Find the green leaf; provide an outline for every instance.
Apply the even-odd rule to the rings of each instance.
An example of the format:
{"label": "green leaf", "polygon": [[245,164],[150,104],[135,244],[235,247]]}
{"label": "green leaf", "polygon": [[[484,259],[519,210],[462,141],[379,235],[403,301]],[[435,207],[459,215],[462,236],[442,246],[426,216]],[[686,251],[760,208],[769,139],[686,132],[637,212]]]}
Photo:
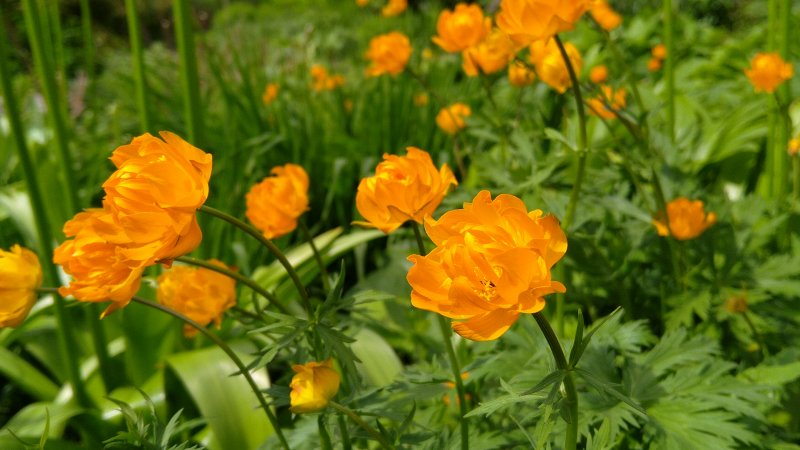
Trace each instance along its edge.
{"label": "green leaf", "polygon": [[589,372],[578,367],[575,372],[581,375],[582,378],[591,386],[597,390],[618,400],[630,406],[636,412],[640,414],[644,418],[648,417],[646,411],[639,405],[630,398],[618,390],[619,385],[614,383],[610,383],[599,379]]}
{"label": "green leaf", "polygon": [[49,378],[23,359],[6,348],[0,346],[0,372],[10,383],[14,384],[34,397],[39,400],[49,401],[54,400],[60,388],[52,382]]}
{"label": "green leaf", "polygon": [[521,395],[528,395],[533,394],[555,383],[561,383],[566,375],[566,371],[558,369],[552,372],[546,376],[541,381],[531,388],[523,392]]}
{"label": "green leaf", "polygon": [[354,337],[355,341],[350,346],[353,352],[360,361],[356,366],[368,384],[377,387],[389,386],[403,369],[402,363],[392,348],[380,335],[365,327],[360,329]]}
{"label": "green leaf", "polygon": [[[583,338],[578,346],[574,346],[570,354],[569,363],[570,367],[575,367],[579,361],[585,350],[591,341],[594,335],[608,320],[612,318],[622,310],[622,307],[617,307],[613,312],[596,323],[594,327],[589,332],[584,339]],[[582,322],[582,315],[579,322]]]}
{"label": "green leaf", "polygon": [[569,367],[574,367],[580,357],[577,353],[577,349],[579,349],[583,340],[584,331],[585,327],[583,314],[581,309],[579,307],[578,313],[576,333],[573,342],[572,348],[570,352],[569,359]]}
{"label": "green leaf", "polygon": [[794,381],[800,378],[800,360],[786,365],[761,365],[749,368],[740,373],[738,377],[756,384],[769,385],[778,387]]}

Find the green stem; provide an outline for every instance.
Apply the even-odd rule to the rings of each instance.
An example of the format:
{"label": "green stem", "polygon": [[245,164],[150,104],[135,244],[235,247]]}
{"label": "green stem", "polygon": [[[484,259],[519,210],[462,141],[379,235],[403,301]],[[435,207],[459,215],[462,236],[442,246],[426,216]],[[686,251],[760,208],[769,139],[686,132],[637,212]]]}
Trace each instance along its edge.
{"label": "green stem", "polygon": [[81,27],[84,50],[84,67],[87,77],[90,82],[94,79],[95,53],[94,40],[92,30],[92,23],[91,10],[89,0],[80,0]]}
{"label": "green stem", "polygon": [[663,0],[663,31],[664,45],[666,49],[666,55],[664,67],[664,74],[666,87],[667,103],[667,134],[671,144],[675,145],[675,101],[674,97],[675,93],[674,65],[675,61],[674,42],[674,13],[672,5],[672,0]]}
{"label": "green stem", "polygon": [[285,269],[295,285],[300,295],[309,316],[310,317],[313,311],[310,302],[309,296],[299,276],[286,257],[269,239],[265,238],[259,230],[244,222],[228,214],[206,205],[202,205],[199,210],[200,211],[223,220],[235,226],[256,239],[265,247],[269,250]]}
{"label": "green stem", "polygon": [[[437,315],[437,321],[443,341],[448,357],[456,388],[459,402],[460,414],[459,420],[461,435],[461,448],[464,450],[469,449],[469,431],[468,422],[465,417],[468,411],[466,401],[465,391],[461,374],[461,370],[452,340],[452,329],[443,315]],[[422,256],[426,255],[426,250],[420,228],[416,222],[412,222],[412,226],[419,250]]]}
{"label": "green stem", "polygon": [[289,445],[284,436],[276,418],[259,387],[254,380],[249,370],[234,351],[228,346],[226,342],[203,326],[186,316],[178,312],[158,303],[135,296],[133,296],[132,301],[168,314],[178,319],[191,326],[203,334],[223,351],[237,367],[248,383],[251,389],[256,396],[283,447],[289,449]]}
{"label": "green stem", "polygon": [[345,414],[359,426],[363,429],[385,449],[390,450],[394,449],[394,446],[386,440],[384,436],[360,417],[356,412],[334,401],[330,401],[329,405],[340,412]]}
{"label": "green stem", "polygon": [[187,126],[187,134],[189,142],[196,144],[202,141],[201,135],[203,124],[201,109],[196,54],[190,9],[188,0],[173,0],[173,11],[175,27],[176,40],[180,58],[180,76],[182,89],[185,119]]}
{"label": "green stem", "polygon": [[747,311],[743,311],[742,316],[752,333],[754,338],[759,346],[759,352],[762,358],[762,360],[768,355],[768,351],[762,338],[760,334],[757,330],[750,318]]}
{"label": "green stem", "polygon": [[311,248],[315,259],[320,269],[320,274],[322,281],[324,291],[327,293],[330,289],[326,266],[318,249],[315,243],[312,235],[309,229],[303,220],[299,220],[299,226]]}
{"label": "green stem", "polygon": [[[39,240],[38,251],[40,259],[43,263],[47,283],[58,283],[60,278],[55,266],[50,261],[54,242],[43,196],[31,156],[26,145],[24,129],[20,117],[21,117],[13,90],[8,65],[10,58],[5,32],[0,32],[0,80],[4,102],[4,106],[14,140],[29,194]],[[58,297],[53,300],[57,326],[58,347],[67,371],[67,378],[72,386],[78,403],[81,407],[88,407],[92,404],[81,378],[79,368],[79,352],[72,332],[74,328],[69,322],[63,299]],[[0,10],[0,23],[4,20]]]}
{"label": "green stem", "polygon": [[321,450],[332,450],[332,445],[330,435],[328,432],[327,427],[325,423],[325,414],[320,414],[317,419],[318,428],[320,440],[320,444]]}
{"label": "green stem", "polygon": [[639,109],[639,115],[644,123],[645,131],[647,128],[646,124],[647,114],[636,80],[636,78],[633,74],[631,69],[632,65],[627,63],[609,33],[604,31],[603,33],[609,48],[617,63],[617,66],[623,69],[626,73],[626,78],[629,82],[629,85],[635,101]]}
{"label": "green stem", "polygon": [[795,203],[800,202],[800,156],[796,155],[792,157],[793,173],[793,198]]}
{"label": "green stem", "polygon": [[139,14],[136,0],[125,0],[126,14],[131,51],[133,75],[135,84],[136,100],[139,116],[140,124],[144,132],[152,132],[152,126],[148,102],[147,101],[147,85],[141,33],[141,29],[139,21]]}
{"label": "green stem", "polygon": [[344,416],[338,416],[338,424],[340,432],[343,450],[351,450],[352,446],[350,440],[347,424]]}
{"label": "green stem", "polygon": [[572,372],[573,367],[569,366],[562,348],[555,333],[546,318],[541,312],[533,313],[533,315],[543,334],[550,348],[558,368],[566,373],[563,381],[564,393],[564,401],[567,407],[569,421],[565,418],[567,425],[564,448],[566,450],[575,450],[577,445],[578,427],[578,399],[577,392]]}
{"label": "green stem", "polygon": [[[187,256],[176,257],[175,260],[191,265],[204,268],[227,276],[247,286],[255,292],[263,297],[284,314],[291,314],[278,300],[274,295],[262,287],[252,279],[230,269],[213,264],[203,260]],[[255,312],[263,318],[262,311],[256,299],[253,297]]]}

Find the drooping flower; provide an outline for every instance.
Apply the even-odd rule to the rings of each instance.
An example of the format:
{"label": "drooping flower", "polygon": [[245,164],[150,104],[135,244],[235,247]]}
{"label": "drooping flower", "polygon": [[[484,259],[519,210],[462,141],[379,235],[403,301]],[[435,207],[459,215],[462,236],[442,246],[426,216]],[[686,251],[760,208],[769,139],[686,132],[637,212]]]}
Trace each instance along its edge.
{"label": "drooping flower", "polygon": [[269,105],[277,98],[279,87],[277,83],[270,83],[266,85],[264,92],[262,96],[262,100],[265,105]]}
{"label": "drooping flower", "polygon": [[[529,48],[529,61],[535,65],[537,73],[542,81],[560,93],[564,93],[572,84],[568,69],[563,59],[559,48],[554,40],[547,41],[536,41],[531,44]],[[575,46],[568,42],[564,42],[564,47],[577,77],[580,74],[583,61],[580,53]]]}
{"label": "drooping flower", "polygon": [[606,0],[593,0],[593,1],[590,7],[590,13],[593,19],[606,31],[610,31],[618,27],[622,22],[622,17],[610,6]]}
{"label": "drooping flower", "polygon": [[381,12],[382,16],[387,17],[391,17],[399,15],[407,9],[407,0],[388,0],[387,4],[382,8]]}
{"label": "drooping flower", "polygon": [[[236,304],[235,280],[224,275],[209,269],[184,266],[174,266],[158,276],[158,288],[156,294],[158,302],[184,315],[198,323],[205,326],[212,322],[219,328],[224,312]],[[184,327],[184,335],[189,338],[195,336],[198,331],[187,323]],[[207,262],[226,269],[225,264],[218,260],[212,259]]]}
{"label": "drooping flower", "polygon": [[437,23],[437,36],[433,37],[433,42],[446,51],[452,53],[465,50],[480,43],[491,31],[491,19],[484,17],[483,11],[478,4],[472,4],[458,3],[453,10],[444,10],[440,13]]}
{"label": "drooping flower", "polygon": [[509,64],[508,74],[509,82],[512,86],[521,87],[532,84],[535,79],[535,72],[529,68],[524,64],[518,61],[516,61]]}
{"label": "drooping flower", "polygon": [[36,289],[40,287],[42,282],[42,272],[38,257],[35,253],[18,245],[13,245],[8,252],[0,248],[0,328],[19,326],[28,315],[37,298]]}
{"label": "drooping flower", "polygon": [[599,65],[594,67],[590,70],[589,77],[592,82],[596,84],[601,84],[606,82],[608,77],[608,68],[604,65]]}
{"label": "drooping flower", "polygon": [[471,116],[471,110],[468,105],[458,102],[442,108],[436,117],[436,123],[445,133],[453,135],[466,127],[465,118]]}
{"label": "drooping flower", "polygon": [[557,219],[553,215],[544,216],[541,210],[528,211],[520,198],[504,194],[493,200],[489,191],[480,191],[471,203],[465,203],[463,208],[445,213],[439,220],[426,219],[425,230],[437,247],[427,256],[413,255],[408,258],[413,264],[406,277],[412,288],[411,301],[416,308],[435,312],[460,322],[453,323],[453,329],[463,337],[478,341],[498,339],[516,321],[520,313],[536,313],[545,307],[544,295],[567,290],[561,283],[551,280],[551,268],[566,253],[567,241]]}
{"label": "drooping flower", "polygon": [[702,201],[698,200],[692,201],[684,197],[680,197],[666,204],[669,229],[667,227],[663,212],[658,215],[652,222],[660,236],[669,236],[671,231],[672,236],[678,240],[687,240],[696,238],[701,234],[709,227],[715,223],[717,218],[716,214],[712,212],[708,213],[704,212],[704,205]]}
{"label": "drooping flower", "polygon": [[307,174],[301,166],[293,164],[287,164],[272,169],[269,176],[265,178],[259,183],[253,186],[246,195],[246,216],[254,226],[262,232],[267,239],[273,239],[284,235],[294,230],[297,226],[297,220],[308,208],[308,195],[309,179]]}
{"label": "drooping flower", "polygon": [[784,61],[778,53],[772,53],[762,52],[755,55],[751,62],[750,68],[746,69],[745,73],[754,87],[756,92],[761,92],[772,93],[785,81],[789,80],[793,75],[793,68],[791,64]]}
{"label": "drooping flower", "polygon": [[375,175],[362,179],[358,187],[356,198],[356,206],[360,214],[366,219],[367,223],[355,222],[359,224],[376,228],[386,233],[390,233],[407,221],[412,220],[421,224],[425,216],[432,214],[450,190],[457,182],[447,163],[437,170],[430,156],[426,151],[413,147],[408,147],[406,156],[384,154],[384,159],[376,168]]}
{"label": "drooping flower", "polygon": [[605,85],[601,87],[602,94],[587,100],[587,105],[591,113],[605,119],[612,119],[618,116],[616,112],[626,106],[626,91],[622,88],[615,90],[609,86]]}
{"label": "drooping flower", "polygon": [[514,57],[515,51],[513,42],[508,37],[505,33],[498,29],[494,29],[485,39],[478,44],[467,49],[462,53],[463,63],[463,69],[467,75],[473,77],[482,74],[491,74],[503,70]]}
{"label": "drooping flower", "polygon": [[340,383],[340,375],[333,369],[332,359],[321,362],[311,362],[301,365],[293,365],[292,368],[295,373],[290,384],[290,411],[297,414],[316,412],[325,408],[338,391]]}
{"label": "drooping flower", "polygon": [[499,12],[496,17],[497,25],[516,43],[523,46],[539,40],[548,40],[557,33],[572,30],[574,25],[590,6],[590,0],[502,0]]}
{"label": "drooping flower", "polygon": [[371,61],[370,67],[366,70],[366,74],[371,77],[378,76],[385,74],[396,75],[402,72],[405,68],[410,58],[412,52],[412,48],[408,37],[402,33],[396,31],[374,37],[370,42],[369,48],[364,56]]}

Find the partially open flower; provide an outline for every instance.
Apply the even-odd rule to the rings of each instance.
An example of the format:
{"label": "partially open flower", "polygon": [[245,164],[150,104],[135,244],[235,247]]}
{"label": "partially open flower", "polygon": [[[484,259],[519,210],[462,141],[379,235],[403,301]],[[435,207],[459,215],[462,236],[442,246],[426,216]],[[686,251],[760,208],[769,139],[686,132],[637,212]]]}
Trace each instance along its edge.
{"label": "partially open flower", "polygon": [[406,157],[384,154],[384,161],[378,164],[374,176],[363,178],[359,184],[356,199],[356,207],[368,223],[355,222],[359,224],[377,228],[386,233],[390,233],[407,221],[412,220],[421,224],[424,217],[433,213],[444,197],[457,182],[450,168],[445,163],[438,171],[426,151],[413,147],[408,147]]}
{"label": "partially open flower", "polygon": [[433,37],[433,42],[446,51],[452,53],[465,50],[480,43],[489,33],[491,29],[491,18],[485,18],[481,7],[477,4],[458,3],[453,10],[444,10],[440,13],[437,23],[437,36]]}
{"label": "partially open flower", "polygon": [[593,0],[590,9],[590,13],[593,19],[606,31],[610,31],[618,27],[622,22],[622,17],[608,4],[606,0]]}
{"label": "partially open flower", "polygon": [[9,251],[0,249],[0,328],[19,326],[26,318],[37,298],[36,289],[40,287],[42,282],[42,271],[38,258],[34,252],[14,244]]}
{"label": "partially open flower", "polygon": [[396,31],[374,37],[370,42],[369,48],[364,56],[371,61],[370,67],[366,70],[366,74],[373,77],[385,74],[396,75],[402,72],[405,68],[413,51],[408,37],[402,33]]}
{"label": "partially open flower", "polygon": [[408,258],[414,264],[406,277],[412,288],[411,301],[415,307],[441,314],[449,318],[464,321],[453,323],[453,329],[464,338],[481,341],[497,339],[509,329],[521,313],[536,313],[545,307],[544,295],[566,291],[561,283],[551,280],[551,268],[566,252],[567,240],[555,216],[544,216],[541,210],[528,211],[520,198],[504,194],[492,200],[489,191],[480,191],[471,203],[465,203],[463,209],[449,211],[438,220],[426,219],[425,227],[428,235],[437,247],[427,256],[413,255]]}
{"label": "partially open flower", "polygon": [[791,64],[784,61],[778,53],[758,53],[751,62],[750,68],[745,70],[746,75],[757,92],[773,93],[783,82],[789,80],[793,75],[793,68]]}
{"label": "partially open flower", "polygon": [[496,17],[497,25],[518,45],[527,45],[534,41],[551,39],[556,33],[572,30],[578,20],[590,6],[590,0],[502,0],[499,12]]}
{"label": "partially open flower", "polygon": [[468,105],[458,102],[441,109],[436,118],[436,122],[441,130],[448,134],[454,135],[466,127],[465,118],[471,116],[471,110]]}
{"label": "partially open flower", "polygon": [[602,94],[587,100],[587,105],[591,113],[605,119],[613,119],[617,116],[617,112],[626,106],[626,91],[622,88],[615,90],[611,86],[604,85],[602,88]]}
{"label": "partially open flower", "polygon": [[510,85],[517,87],[523,87],[532,84],[535,79],[535,75],[534,71],[521,62],[516,61],[509,64],[508,75]]}
{"label": "partially open flower", "polygon": [[698,200],[692,201],[684,197],[680,197],[667,204],[667,213],[669,228],[667,228],[663,213],[653,219],[653,223],[656,228],[659,235],[665,237],[670,235],[670,230],[673,237],[678,240],[687,240],[696,238],[701,234],[709,227],[715,223],[717,218],[716,214],[712,212],[708,213],[704,212],[704,206],[703,202]]}
{"label": "partially open flower", "polygon": [[308,208],[308,193],[309,181],[307,173],[301,166],[293,164],[288,164],[271,169],[269,177],[264,178],[261,182],[253,186],[246,195],[246,216],[255,227],[261,231],[267,239],[277,238],[293,231],[297,226],[297,220]]}
{"label": "partially open flower", "polygon": [[407,9],[407,0],[388,0],[387,4],[382,8],[381,12],[382,16],[387,17],[391,17],[399,15]]}
{"label": "partially open flower", "polygon": [[[535,65],[537,73],[542,81],[560,93],[564,93],[572,84],[568,69],[565,63],[555,40],[543,41],[539,40],[532,43],[529,48],[530,52],[529,57],[530,62]],[[580,74],[583,61],[580,53],[575,46],[568,42],[564,42],[564,47],[577,77]]]}
{"label": "partially open flower", "polygon": [[321,362],[311,362],[301,365],[293,365],[292,368],[295,373],[290,384],[291,389],[290,396],[290,411],[297,414],[315,412],[323,410],[338,391],[340,383],[340,376],[333,368],[332,359]]}
{"label": "partially open flower", "polygon": [[499,71],[505,68],[514,57],[515,51],[514,46],[512,42],[505,33],[498,29],[494,29],[483,41],[476,45],[467,49],[463,53],[463,69],[467,75],[473,77],[482,74],[491,74]]}

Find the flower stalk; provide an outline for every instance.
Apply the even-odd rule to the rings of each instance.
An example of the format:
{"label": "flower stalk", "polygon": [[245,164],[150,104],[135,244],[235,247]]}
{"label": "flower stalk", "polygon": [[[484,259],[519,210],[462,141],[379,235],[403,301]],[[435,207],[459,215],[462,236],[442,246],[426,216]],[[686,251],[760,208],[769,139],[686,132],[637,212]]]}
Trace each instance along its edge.
{"label": "flower stalk", "polygon": [[669,142],[674,145],[676,136],[675,133],[675,106],[674,67],[675,60],[674,49],[674,12],[672,4],[672,0],[663,0],[663,23],[664,45],[667,51],[664,67],[664,75],[666,87],[667,103],[667,134],[669,138]]}
{"label": "flower stalk", "polygon": [[330,401],[329,405],[338,411],[346,415],[369,434],[374,439],[380,444],[382,448],[389,450],[393,450],[394,446],[386,440],[384,436],[360,417],[356,412],[345,406],[334,401]]}
{"label": "flower stalk", "polygon": [[152,131],[152,126],[150,113],[147,100],[147,87],[141,35],[141,28],[139,22],[139,14],[136,0],[125,0],[126,14],[129,38],[131,49],[132,65],[135,85],[136,99],[141,127],[143,132],[148,132]]}

